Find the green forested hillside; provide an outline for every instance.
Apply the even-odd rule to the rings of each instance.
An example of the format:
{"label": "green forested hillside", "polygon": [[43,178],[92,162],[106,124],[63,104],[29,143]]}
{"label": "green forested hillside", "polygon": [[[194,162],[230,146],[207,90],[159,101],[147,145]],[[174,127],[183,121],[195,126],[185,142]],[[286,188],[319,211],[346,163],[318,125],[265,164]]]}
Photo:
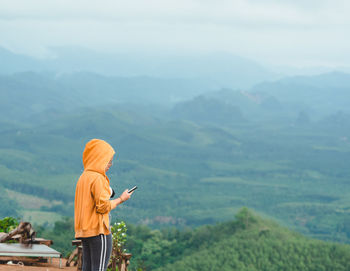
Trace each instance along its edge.
{"label": "green forested hillside", "polygon": [[[169,249],[162,250],[162,254],[171,251],[175,246],[181,253],[181,257],[168,260],[161,267],[154,270],[175,270],[179,271],[212,270],[273,271],[278,271],[282,270],[289,271],[301,270],[306,271],[332,270],[337,271],[350,269],[350,246],[335,244],[309,239],[288,230],[270,221],[264,220],[254,215],[246,209],[243,209],[238,213],[235,221],[225,223],[210,227],[202,227],[190,232],[178,234],[183,236],[187,234],[187,238],[177,239],[163,235],[169,243],[168,244]],[[183,250],[179,250],[182,246]]]}
{"label": "green forested hillside", "polygon": [[[325,123],[312,123],[307,126],[290,123],[264,124],[250,121],[221,125],[205,122],[198,123],[184,120],[158,119],[151,115],[123,111],[117,107],[105,108],[88,108],[61,115],[53,121],[27,128],[19,126],[2,131],[0,135],[1,184],[7,192],[22,207],[18,211],[24,218],[42,222],[46,219],[51,225],[56,214],[72,216],[75,184],[82,170],[81,155],[85,142],[94,137],[106,139],[116,148],[119,155],[109,174],[112,186],[119,192],[133,185],[140,186],[132,200],[113,213],[113,217],[136,223],[143,223],[157,227],[164,225],[193,226],[223,221],[235,214],[238,208],[244,205],[255,209],[264,214],[275,218],[307,235],[329,240],[349,242],[349,229],[346,224],[349,218],[349,166],[350,144],[347,139],[350,127],[326,122],[333,129],[328,129]],[[24,194],[29,198],[25,203],[20,201]]]}

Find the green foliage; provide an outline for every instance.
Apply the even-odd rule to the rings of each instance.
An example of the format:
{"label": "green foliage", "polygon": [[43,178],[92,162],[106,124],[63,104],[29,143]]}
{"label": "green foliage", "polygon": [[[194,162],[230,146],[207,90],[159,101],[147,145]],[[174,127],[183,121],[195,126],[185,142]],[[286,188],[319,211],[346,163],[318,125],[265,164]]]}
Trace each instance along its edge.
{"label": "green foliage", "polygon": [[16,228],[19,224],[19,223],[16,218],[10,217],[6,217],[0,220],[0,232],[3,232],[8,233],[12,230]]}
{"label": "green foliage", "polygon": [[120,221],[122,222],[116,222],[111,226],[112,242],[112,251],[111,255],[110,262],[113,268],[113,262],[117,263],[120,261],[122,253],[123,253],[127,250],[124,248],[127,240],[127,229],[126,225],[124,221]]}
{"label": "green foliage", "polygon": [[257,221],[249,210],[245,207],[246,208],[242,208],[236,215],[237,222],[239,226],[243,229],[245,229],[249,228],[249,226],[253,224]]}
{"label": "green foliage", "polygon": [[[1,206],[0,211],[0,217],[10,216],[17,217],[18,215],[18,211],[19,207],[16,201],[8,197],[8,196],[6,192],[0,184],[0,206]],[[0,181],[1,183],[1,178]],[[0,171],[1,173],[1,169]]]}
{"label": "green foliage", "polygon": [[71,241],[75,239],[74,234],[74,219],[67,217],[63,219],[56,222],[55,223],[53,228],[48,228],[44,226],[40,226],[36,225],[35,228],[37,232],[37,236],[39,236],[48,239],[53,240],[53,244],[52,247],[62,253],[65,258],[72,252],[74,248],[72,246]]}
{"label": "green foliage", "polygon": [[245,234],[235,238],[231,237],[224,241],[215,245],[210,248],[195,252],[172,264],[169,264],[156,270],[217,270],[268,271],[281,270],[292,271],[296,270],[315,271],[321,270],[344,271],[349,270],[350,251],[349,247],[337,247],[316,241],[288,240],[278,240],[277,237],[262,238],[258,239],[258,236],[250,236]]}
{"label": "green foliage", "polygon": [[127,233],[126,235],[127,229],[126,225],[124,221],[120,221],[122,222],[115,222],[111,229],[113,240],[117,242],[116,243],[117,246],[120,250],[120,252],[123,252],[123,248],[126,242],[127,238]]}

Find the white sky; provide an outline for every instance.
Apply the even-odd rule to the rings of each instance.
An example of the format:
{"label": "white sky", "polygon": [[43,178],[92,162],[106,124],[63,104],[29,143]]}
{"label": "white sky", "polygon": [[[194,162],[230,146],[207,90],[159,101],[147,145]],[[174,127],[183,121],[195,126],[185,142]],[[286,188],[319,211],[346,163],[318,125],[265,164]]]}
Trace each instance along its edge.
{"label": "white sky", "polygon": [[301,66],[350,66],[350,1],[336,0],[208,0],[178,0],[174,1],[162,0],[129,0],[125,1],[113,0],[90,1],[86,0],[0,0],[0,45],[13,51],[42,57],[49,54],[47,48],[51,46],[82,46],[103,52],[147,51],[164,53],[204,53],[222,51],[251,58],[266,64]]}

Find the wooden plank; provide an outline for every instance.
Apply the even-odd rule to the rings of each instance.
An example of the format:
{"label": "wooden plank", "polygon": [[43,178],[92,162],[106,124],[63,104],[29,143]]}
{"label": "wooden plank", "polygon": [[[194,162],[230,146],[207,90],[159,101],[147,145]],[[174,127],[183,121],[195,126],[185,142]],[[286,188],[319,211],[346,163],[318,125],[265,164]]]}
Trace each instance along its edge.
{"label": "wooden plank", "polygon": [[46,259],[39,257],[35,258],[29,257],[11,256],[0,256],[0,261],[6,262],[11,261],[19,261],[29,263],[47,262],[47,259]]}
{"label": "wooden plank", "polygon": [[[42,244],[46,245],[50,247],[53,243],[53,241],[51,240],[49,240],[41,238],[36,238],[30,243],[35,244]],[[24,241],[28,241],[29,243],[30,239],[28,239]]]}
{"label": "wooden plank", "polygon": [[66,266],[69,267],[71,262],[73,261],[74,257],[78,255],[78,246],[71,254],[69,258],[66,263]]}
{"label": "wooden plank", "polygon": [[72,245],[75,246],[80,246],[82,243],[82,241],[80,240],[72,240]]}
{"label": "wooden plank", "polygon": [[82,246],[78,246],[78,250],[77,265],[77,270],[82,270],[82,266],[83,262],[82,257],[83,252],[82,251]]}

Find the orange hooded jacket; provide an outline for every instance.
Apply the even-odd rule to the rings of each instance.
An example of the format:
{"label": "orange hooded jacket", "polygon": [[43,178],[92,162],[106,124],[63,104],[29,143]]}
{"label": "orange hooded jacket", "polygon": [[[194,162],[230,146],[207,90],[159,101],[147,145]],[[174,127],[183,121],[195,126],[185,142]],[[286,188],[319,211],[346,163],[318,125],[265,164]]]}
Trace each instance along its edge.
{"label": "orange hooded jacket", "polygon": [[84,171],[77,182],[75,194],[75,238],[96,236],[100,234],[110,234],[109,225],[109,213],[111,210],[109,178],[106,175],[105,170],[107,165],[114,155],[115,153],[114,149],[105,141],[97,139],[93,139],[86,144],[83,154],[83,159]]}

